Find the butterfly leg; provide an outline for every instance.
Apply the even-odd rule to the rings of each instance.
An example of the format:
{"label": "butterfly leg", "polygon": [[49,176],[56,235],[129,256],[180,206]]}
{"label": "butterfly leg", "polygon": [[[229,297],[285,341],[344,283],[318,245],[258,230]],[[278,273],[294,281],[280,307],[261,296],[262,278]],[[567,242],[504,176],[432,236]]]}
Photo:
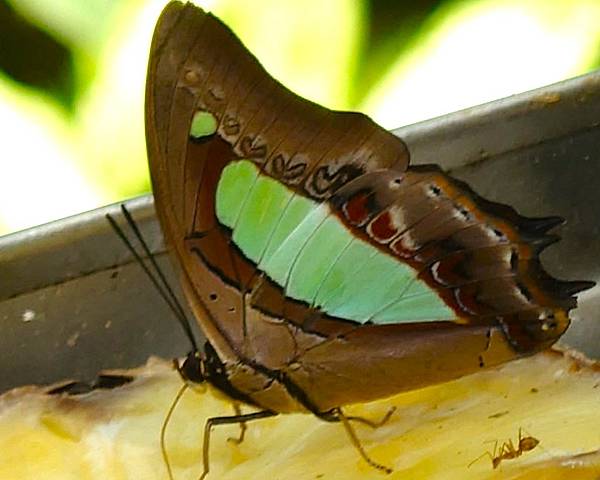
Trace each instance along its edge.
{"label": "butterfly leg", "polygon": [[203,440],[203,472],[199,479],[201,480],[205,479],[209,472],[209,460],[210,434],[213,427],[218,425],[235,424],[245,424],[246,422],[276,416],[277,412],[266,410],[253,413],[229,416],[217,417],[213,417],[208,419],[205,424]]}
{"label": "butterfly leg", "polygon": [[[246,422],[239,422],[240,430],[240,434],[238,438],[233,437],[229,437],[227,440],[238,445],[242,443],[244,439],[247,428]],[[233,404],[234,411],[236,416],[242,415],[241,409],[238,403]]]}
{"label": "butterfly leg", "polygon": [[[361,423],[375,429],[380,427],[387,423],[397,408],[393,405],[380,420],[376,421],[371,420],[363,417],[355,416],[345,416],[349,421],[353,421]],[[324,412],[319,415],[320,418],[326,421],[331,422],[336,422],[341,421],[337,413],[337,409],[333,409],[332,411]]]}
{"label": "butterfly leg", "polygon": [[378,463],[370,458],[364,449],[350,422],[352,420],[359,421],[368,425],[376,427],[379,424],[388,420],[393,411],[387,413],[382,421],[375,423],[360,417],[348,417],[342,412],[341,408],[336,408],[330,411],[320,414],[319,417],[324,420],[330,422],[341,422],[343,425],[350,439],[352,444],[367,463],[374,468],[388,474],[392,473],[394,469]]}
{"label": "butterfly leg", "polygon": [[382,426],[389,421],[392,415],[396,410],[396,406],[392,406],[380,420],[376,421],[371,420],[363,417],[353,416],[347,416],[346,418],[350,421],[355,421],[366,425],[374,429],[378,428]]}

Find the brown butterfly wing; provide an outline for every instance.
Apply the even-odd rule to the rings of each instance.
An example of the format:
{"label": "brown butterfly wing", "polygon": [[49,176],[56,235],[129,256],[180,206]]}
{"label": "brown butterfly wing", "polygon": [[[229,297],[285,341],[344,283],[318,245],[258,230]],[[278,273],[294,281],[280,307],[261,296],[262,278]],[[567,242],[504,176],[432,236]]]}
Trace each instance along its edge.
{"label": "brown butterfly wing", "polygon": [[[214,216],[215,189],[220,173],[226,164],[236,158],[252,158],[266,172],[279,172],[294,189],[304,185],[318,196],[323,196],[339,182],[368,170],[383,168],[406,169],[408,154],[402,141],[379,127],[364,115],[345,112],[333,112],[305,100],[290,92],[267,74],[254,57],[245,50],[239,41],[218,19],[192,6],[173,2],[165,10],[157,26],[151,50],[147,89],[146,114],[149,161],[158,214],[168,242],[175,250],[194,290],[206,292],[202,297],[204,304],[216,285],[232,290],[231,284],[240,288],[256,270],[235,249]],[[199,109],[209,110],[219,121],[218,134],[205,142],[197,143],[188,140],[192,115]],[[225,315],[218,309],[208,313],[212,323],[227,331],[236,344],[240,339],[239,315]],[[199,257],[211,267],[208,278],[196,271]],[[211,275],[218,271],[218,278]]]}
{"label": "brown butterfly wing", "polygon": [[[403,142],[359,113],[333,112],[297,96],[270,77],[227,27],[214,17],[195,7],[173,2],[162,13],[153,40],[148,74],[146,118],[149,160],[158,216],[181,269],[184,289],[203,330],[222,362],[240,363],[286,379],[281,386],[318,410],[380,396],[463,375],[482,366],[485,353],[492,365],[549,346],[568,328],[568,310],[576,306],[571,294],[589,284],[560,283],[547,275],[539,265],[538,252],[552,239],[544,232],[554,224],[554,219],[525,219],[508,207],[482,200],[464,184],[448,177],[435,166],[408,168],[408,152]],[[226,167],[239,159],[249,159],[259,172],[258,178],[273,178],[296,196],[327,207],[326,219],[335,218],[352,234],[380,254],[406,265],[451,308],[452,315],[441,322],[411,322],[400,325],[363,325],[331,314],[310,301],[290,297],[287,290],[258,267],[233,240],[233,229],[221,224],[216,214],[217,187]],[[217,121],[216,133],[201,139],[190,139],[190,126],[197,111],[209,112]],[[254,403],[266,405],[265,395],[255,393]],[[260,387],[248,385],[242,388],[258,392]]]}

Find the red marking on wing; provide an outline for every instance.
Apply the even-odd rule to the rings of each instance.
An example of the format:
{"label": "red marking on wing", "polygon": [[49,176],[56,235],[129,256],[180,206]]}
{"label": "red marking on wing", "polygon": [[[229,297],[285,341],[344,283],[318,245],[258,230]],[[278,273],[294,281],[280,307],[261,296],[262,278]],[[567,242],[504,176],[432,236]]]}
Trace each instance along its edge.
{"label": "red marking on wing", "polygon": [[[390,244],[390,249],[397,255],[401,258],[406,259],[412,259],[415,252],[419,249],[419,245],[416,245],[409,235],[405,233],[400,236]],[[413,263],[408,263],[414,266],[414,261]]]}
{"label": "red marking on wing", "polygon": [[381,243],[385,243],[394,237],[398,232],[398,230],[394,223],[389,211],[386,210],[381,213],[373,220],[369,226],[369,232],[375,240]]}
{"label": "red marking on wing", "polygon": [[368,201],[369,194],[365,192],[360,192],[349,200],[343,207],[344,213],[349,222],[355,225],[359,226],[368,220],[369,216]]}

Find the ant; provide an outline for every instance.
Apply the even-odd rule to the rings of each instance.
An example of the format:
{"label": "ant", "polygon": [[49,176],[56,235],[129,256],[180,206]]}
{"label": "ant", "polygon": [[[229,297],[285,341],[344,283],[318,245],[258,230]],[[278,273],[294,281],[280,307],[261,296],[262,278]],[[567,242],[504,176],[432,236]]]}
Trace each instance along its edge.
{"label": "ant", "polygon": [[484,456],[488,456],[492,462],[493,469],[497,468],[503,460],[508,460],[518,458],[526,452],[533,450],[540,442],[538,439],[532,436],[523,436],[521,427],[519,429],[518,442],[518,446],[516,449],[515,447],[511,439],[510,439],[502,444],[497,455],[496,453],[498,449],[498,441],[496,441],[492,452],[487,451],[470,463],[468,466],[469,467]]}

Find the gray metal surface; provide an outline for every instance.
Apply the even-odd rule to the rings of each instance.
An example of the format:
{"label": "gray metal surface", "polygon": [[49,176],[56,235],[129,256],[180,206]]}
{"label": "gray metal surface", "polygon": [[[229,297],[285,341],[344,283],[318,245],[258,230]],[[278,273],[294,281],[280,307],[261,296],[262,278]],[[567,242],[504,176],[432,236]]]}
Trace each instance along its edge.
{"label": "gray metal surface", "polygon": [[[189,345],[169,311],[108,225],[104,214],[120,215],[117,205],[103,208],[0,238],[0,390],[29,383],[48,383],[65,378],[92,379],[100,369],[137,366],[152,354],[169,358],[187,353]],[[513,205],[522,213],[529,216],[562,215],[568,222],[556,230],[564,239],[544,252],[543,261],[548,271],[560,278],[600,281],[600,93],[600,71],[585,76],[396,130],[408,142],[414,163],[438,163],[469,183],[485,197]],[[575,312],[575,321],[563,339],[590,355],[600,358],[600,286],[580,295],[580,307]],[[164,251],[150,195],[126,202],[176,289],[177,284]]]}

